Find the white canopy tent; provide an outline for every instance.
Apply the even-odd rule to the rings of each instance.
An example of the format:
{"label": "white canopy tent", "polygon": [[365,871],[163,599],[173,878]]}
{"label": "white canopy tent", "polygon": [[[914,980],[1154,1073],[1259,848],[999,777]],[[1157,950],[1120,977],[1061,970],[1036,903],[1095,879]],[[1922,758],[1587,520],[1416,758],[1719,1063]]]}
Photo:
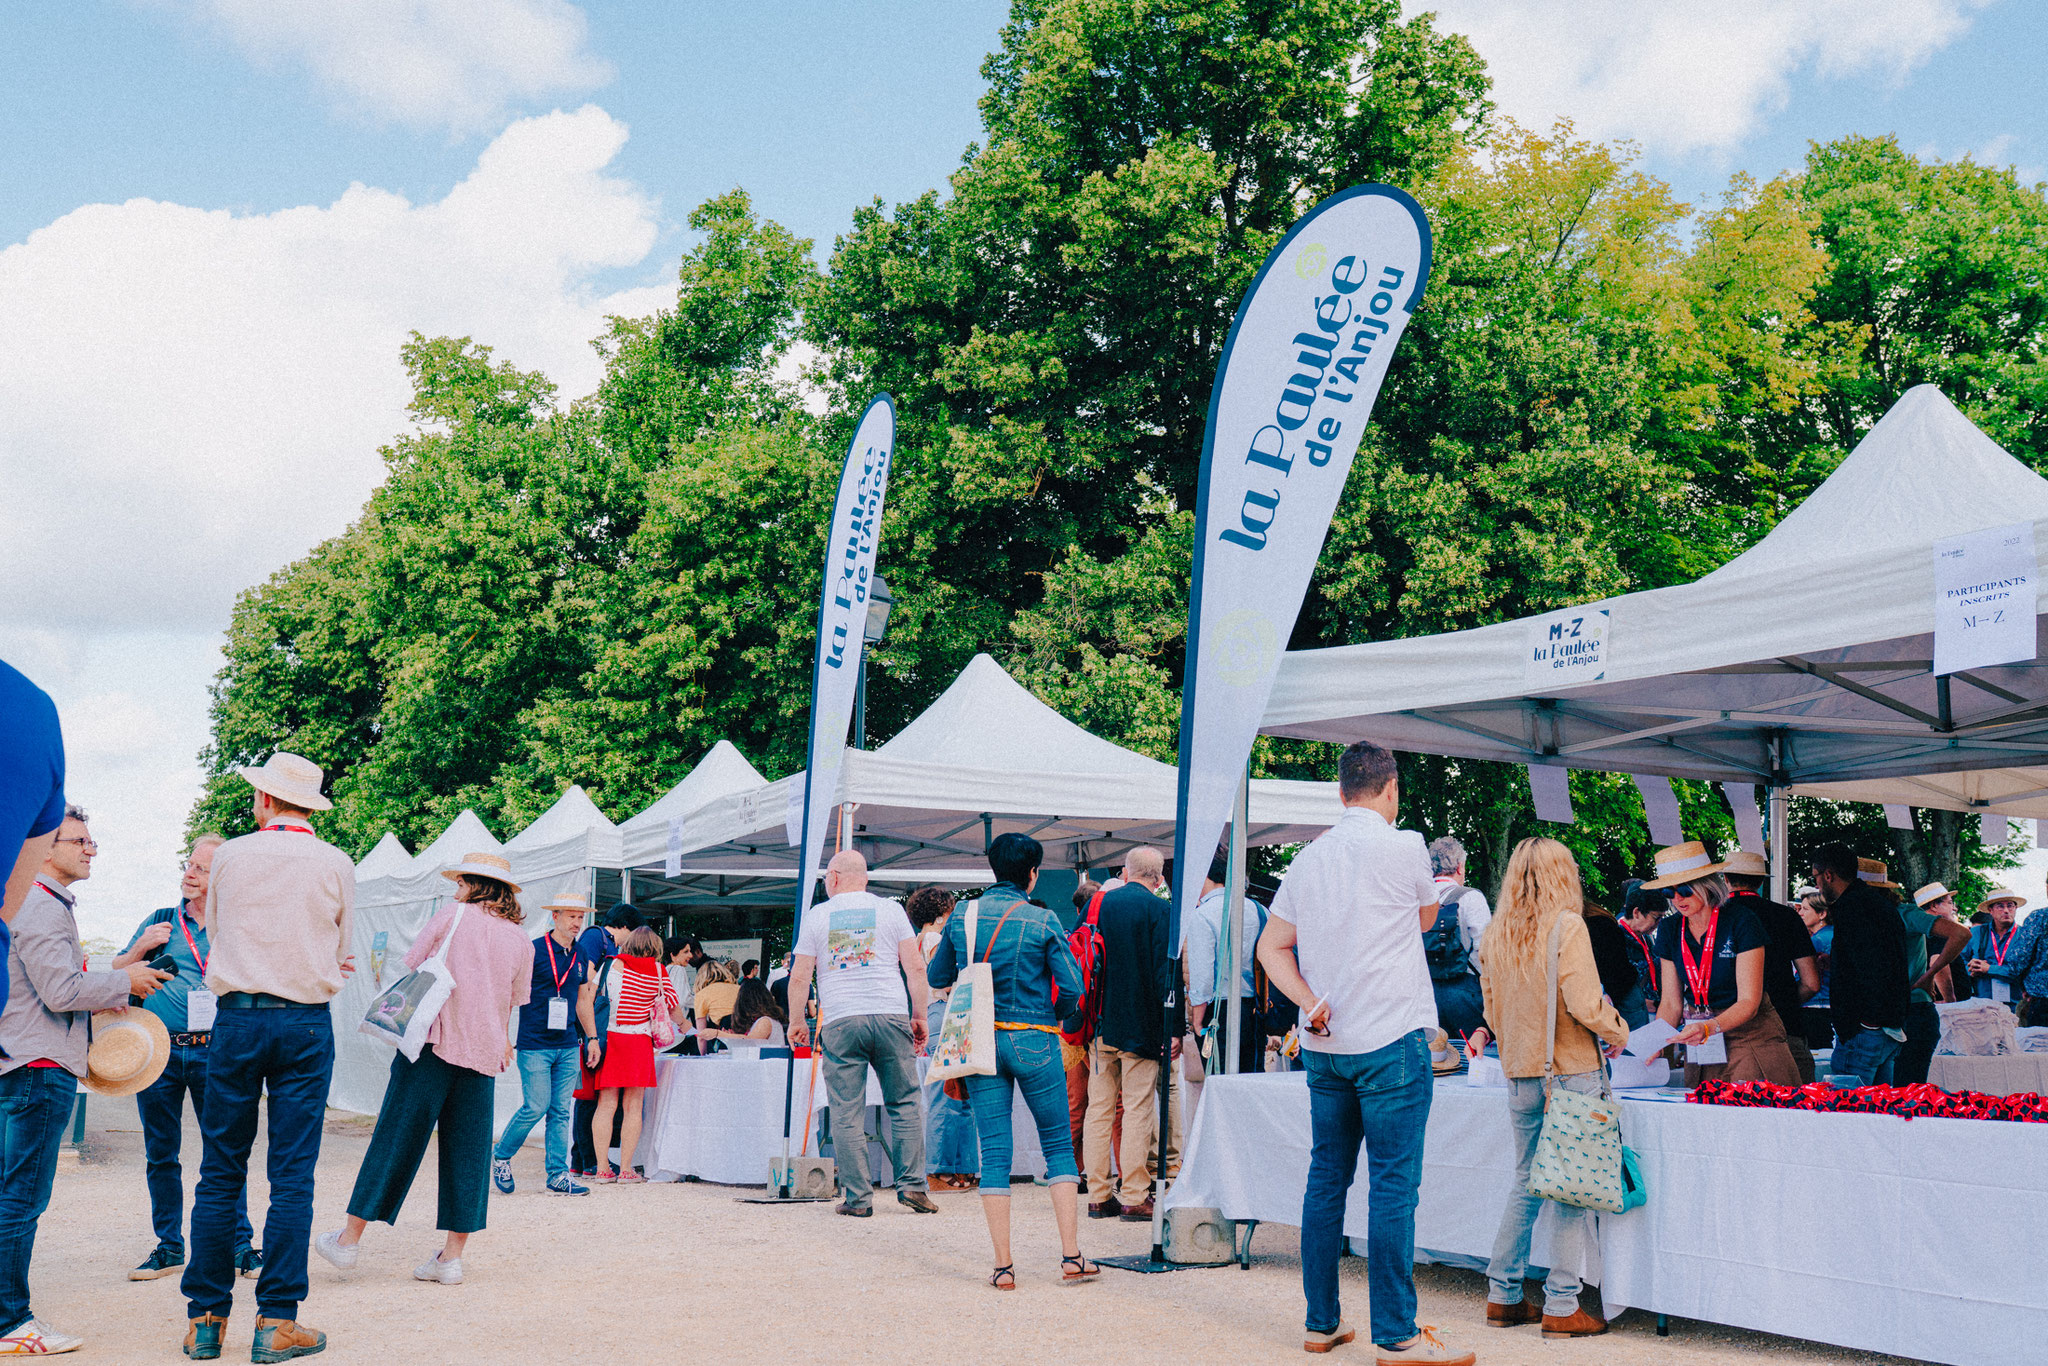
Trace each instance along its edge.
{"label": "white canopy tent", "polygon": [[1267,733],[1333,741],[1367,738],[1396,749],[1471,758],[1762,784],[1772,787],[1913,777],[2030,764],[2048,754],[2048,672],[2036,661],[1933,677],[1934,542],[1989,527],[2031,520],[2037,545],[2048,544],[2048,484],[1981,433],[1930,385],[1910,390],[1821,486],[1756,546],[1696,582],[1608,599],[1574,612],[1607,611],[1606,665],[1598,681],[1554,691],[1527,667],[1555,614],[1442,635],[1290,653],[1284,658],[1262,728]]}
{"label": "white canopy tent", "polygon": [[394,833],[387,831],[358,865],[356,875],[359,883],[385,877],[401,876],[410,869],[413,863],[413,856],[407,851]]}
{"label": "white canopy tent", "polygon": [[[836,799],[853,807],[853,844],[864,851],[879,881],[987,879],[984,850],[996,834],[1019,830],[1045,844],[1047,867],[1103,867],[1137,844],[1170,845],[1176,817],[1177,775],[1174,767],[1103,740],[1056,713],[984,654],[976,656],[940,697],[897,735],[874,751],[848,750]],[[682,864],[686,878],[769,878],[789,887],[796,860],[790,829],[805,779],[801,773],[711,802],[685,824]],[[1256,844],[1304,841],[1334,822],[1340,808],[1334,784],[1256,779],[1251,786],[1249,839]],[[625,854],[632,867],[660,866],[666,853],[661,829],[633,833],[629,823]]]}
{"label": "white canopy tent", "polygon": [[1549,615],[1449,634],[1291,653],[1284,658],[1262,728],[1268,733],[1335,741],[1369,738],[1394,748],[1464,757],[1707,779],[1785,784],[1918,775],[2027,763],[2048,753],[2048,672],[2036,661],[1933,677],[1933,547],[1937,539],[2027,519],[2048,541],[2048,485],[1970,424],[1936,389],[1923,385],[1908,392],[1823,484],[1754,548],[1695,582],[1587,604],[1609,613],[1607,667],[1600,681],[1555,692],[1531,685],[1524,662]]}
{"label": "white canopy tent", "polygon": [[1792,794],[1842,801],[1903,805],[1984,815],[2001,815],[2011,818],[2048,818],[2048,767],[1959,771],[1918,776],[1794,785]]}

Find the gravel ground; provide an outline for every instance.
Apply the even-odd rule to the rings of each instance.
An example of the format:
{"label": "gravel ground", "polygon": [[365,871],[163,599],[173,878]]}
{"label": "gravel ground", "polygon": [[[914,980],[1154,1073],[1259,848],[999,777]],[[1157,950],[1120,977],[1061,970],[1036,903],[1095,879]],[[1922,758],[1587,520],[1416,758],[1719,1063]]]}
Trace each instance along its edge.
{"label": "gravel ground", "polygon": [[[519,1194],[492,1198],[489,1229],[473,1238],[460,1287],[415,1282],[409,1272],[434,1249],[434,1155],[430,1152],[397,1228],[372,1226],[357,1270],[342,1274],[314,1257],[303,1320],[331,1335],[324,1361],[488,1362],[573,1356],[670,1360],[689,1355],[750,1356],[748,1338],[776,1358],[845,1362],[1057,1362],[1066,1365],[1204,1361],[1301,1361],[1299,1269],[1293,1229],[1261,1226],[1250,1272],[1227,1268],[1142,1276],[1108,1269],[1096,1284],[1060,1285],[1057,1242],[1046,1192],[1020,1184],[1013,1195],[1019,1290],[1005,1294],[987,1288],[988,1247],[977,1196],[942,1195],[940,1216],[914,1216],[880,1192],[872,1220],[846,1220],[821,1203],[774,1208],[739,1203],[749,1191],[698,1184],[602,1187],[580,1200],[535,1196],[542,1174],[537,1145],[514,1162]],[[177,1362],[186,1313],[176,1277],[131,1284],[124,1276],[152,1247],[134,1108],[95,1099],[83,1158],[64,1158],[30,1275],[37,1315],[88,1340],[79,1362]],[[1631,1311],[1603,1339],[1546,1343],[1533,1328],[1500,1331],[1483,1326],[1484,1279],[1474,1272],[1418,1267],[1423,1316],[1494,1365],[1704,1366],[1778,1359],[1817,1363],[1868,1363],[1900,1360],[1678,1320],[1661,1340],[1649,1315]],[[367,1120],[331,1115],[317,1182],[316,1229],[337,1227],[370,1132]],[[1083,1220],[1083,1247],[1092,1254],[1143,1253],[1150,1226]],[[223,1360],[245,1360],[253,1324],[253,1282],[240,1282]],[[1363,1262],[1347,1258],[1343,1270],[1348,1317],[1362,1326],[1367,1302]],[[197,1133],[187,1127],[186,1184],[196,1180]],[[1364,1340],[1329,1359],[1371,1362]]]}

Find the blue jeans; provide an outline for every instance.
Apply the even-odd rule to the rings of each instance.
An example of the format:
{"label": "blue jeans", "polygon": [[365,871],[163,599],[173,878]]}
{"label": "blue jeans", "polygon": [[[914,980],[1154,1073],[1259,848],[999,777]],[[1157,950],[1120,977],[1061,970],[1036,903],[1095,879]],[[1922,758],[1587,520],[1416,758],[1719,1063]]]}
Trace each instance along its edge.
{"label": "blue jeans", "polygon": [[1902,1046],[1881,1030],[1865,1028],[1859,1030],[1846,1041],[1837,1040],[1828,1069],[1830,1075],[1856,1075],[1862,1085],[1882,1084],[1889,1085],[1893,1080],[1893,1064]]}
{"label": "blue jeans", "polygon": [[550,1182],[567,1172],[570,1116],[579,1067],[578,1049],[574,1045],[550,1049],[519,1049],[516,1054],[523,1090],[522,1104],[507,1125],[493,1152],[498,1160],[509,1160],[525,1142],[535,1124],[545,1117],[545,1171]]}
{"label": "blue jeans", "polygon": [[[947,1098],[942,1082],[926,1087],[927,1139],[927,1167],[930,1172],[957,1175],[977,1172],[979,1168],[978,1143],[971,1109],[966,1101]],[[937,1038],[946,1003],[940,999],[929,1002],[928,1017],[930,1038]]]}
{"label": "blue jeans", "polygon": [[207,1103],[200,1117],[204,1147],[192,1218],[191,1255],[180,1286],[188,1301],[188,1317],[232,1314],[235,1270],[232,1260],[236,1205],[246,1198],[248,1166],[261,1103],[267,1090],[267,1172],[271,1197],[261,1240],[265,1258],[256,1296],[259,1316],[294,1319],[308,1288],[307,1269],[315,1173],[334,1058],[330,1009],[322,1005],[263,1009],[221,1009],[212,1032],[208,1064]]}
{"label": "blue jeans", "polygon": [[10,1331],[32,1317],[27,1279],[38,1223],[51,1197],[58,1152],[74,1108],[78,1080],[62,1068],[38,1068],[22,1066],[0,1077],[0,1321],[0,1332]]}
{"label": "blue jeans", "polygon": [[[143,1132],[146,1178],[157,1245],[177,1251],[182,1256],[186,1248],[181,1157],[185,1097],[189,1093],[194,1114],[203,1120],[206,1099],[207,1050],[206,1046],[172,1046],[165,1069],[157,1081],[136,1095]],[[236,1252],[251,1247],[253,1239],[244,1190],[236,1203]]]}
{"label": "blue jeans", "polygon": [[[1501,1218],[1488,1269],[1490,1302],[1506,1305],[1521,1303],[1533,1227],[1545,1200],[1528,1192],[1529,1171],[1543,1125],[1545,1106],[1542,1078],[1512,1078],[1508,1111],[1516,1143],[1517,1160],[1515,1180]],[[1559,1217],[1545,1288],[1544,1314],[1567,1318],[1577,1311],[1581,1284],[1576,1272],[1590,1225],[1587,1210],[1560,1203],[1555,1206]],[[1556,1076],[1554,1086],[1596,1096],[1606,1088],[1603,1071]]]}
{"label": "blue jeans", "polygon": [[1371,1341],[1386,1347],[1415,1337],[1417,1297],[1412,1280],[1414,1220],[1434,1078],[1425,1034],[1419,1029],[1379,1049],[1359,1055],[1303,1051],[1311,1103],[1312,1149],[1304,1200],[1301,1239],[1302,1274],[1307,1306],[1306,1327],[1313,1332],[1332,1332],[1341,1321],[1338,1275],[1346,1202],[1363,1144],[1369,1175],[1367,1254]]}
{"label": "blue jeans", "polygon": [[1021,1091],[1038,1131],[1048,1182],[1079,1184],[1080,1175],[1072,1145],[1065,1074],[1058,1035],[1037,1029],[996,1031],[997,1074],[964,1078],[980,1146],[980,1193],[1007,1196],[1011,1179],[1013,1090]]}

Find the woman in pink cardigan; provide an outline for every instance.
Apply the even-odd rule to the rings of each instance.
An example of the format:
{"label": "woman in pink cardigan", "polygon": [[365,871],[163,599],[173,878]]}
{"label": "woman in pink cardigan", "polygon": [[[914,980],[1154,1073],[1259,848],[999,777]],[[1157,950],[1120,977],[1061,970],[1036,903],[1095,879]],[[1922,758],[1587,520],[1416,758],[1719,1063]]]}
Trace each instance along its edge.
{"label": "woman in pink cardigan", "polygon": [[462,1281],[461,1256],[470,1234],[484,1227],[488,1195],[495,1079],[511,1062],[510,1013],[530,999],[532,954],[508,861],[492,854],[472,853],[444,874],[457,884],[454,899],[430,920],[405,956],[408,969],[417,969],[448,940],[447,964],[455,985],[432,1025],[416,1063],[397,1053],[376,1126],[351,1196],[345,1229],[319,1235],[314,1250],[344,1271],[357,1265],[360,1238],[371,1220],[393,1224],[423,1160],[429,1137],[438,1124],[439,1228],[446,1233],[445,1245],[414,1271],[415,1278],[452,1285]]}

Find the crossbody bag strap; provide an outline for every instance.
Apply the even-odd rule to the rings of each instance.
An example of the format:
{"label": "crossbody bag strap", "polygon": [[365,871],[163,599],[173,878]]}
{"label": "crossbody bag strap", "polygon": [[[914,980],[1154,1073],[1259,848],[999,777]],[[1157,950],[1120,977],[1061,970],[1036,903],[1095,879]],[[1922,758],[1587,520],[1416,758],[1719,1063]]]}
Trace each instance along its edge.
{"label": "crossbody bag strap", "polygon": [[1013,902],[1011,906],[1001,916],[992,932],[990,945],[984,953],[982,962],[988,963],[1003,924],[1018,903]]}
{"label": "crossbody bag strap", "polygon": [[1548,942],[1544,1082],[1546,1100],[1549,1096],[1555,1069],[1555,1032],[1561,943],[1562,915],[1555,922]]}

